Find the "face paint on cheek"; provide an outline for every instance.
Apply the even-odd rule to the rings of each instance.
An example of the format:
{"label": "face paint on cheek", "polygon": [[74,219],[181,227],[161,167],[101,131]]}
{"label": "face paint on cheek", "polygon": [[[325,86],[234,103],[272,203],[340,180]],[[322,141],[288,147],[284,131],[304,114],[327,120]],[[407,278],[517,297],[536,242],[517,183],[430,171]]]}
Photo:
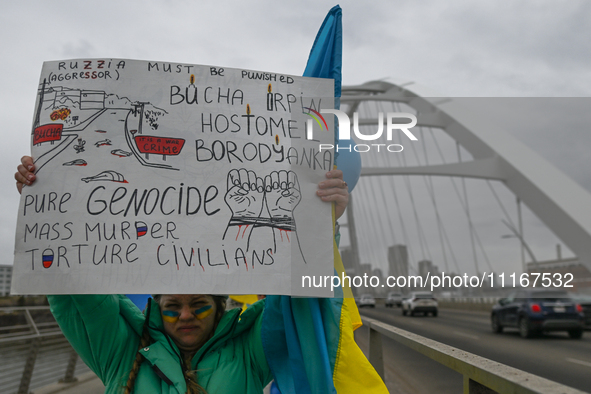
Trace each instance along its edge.
{"label": "face paint on cheek", "polygon": [[171,311],[165,310],[166,311],[162,311],[162,319],[166,322],[170,323],[174,323],[179,319],[180,313],[175,311]]}
{"label": "face paint on cheek", "polygon": [[213,311],[212,305],[207,305],[198,309],[193,312],[197,319],[202,320],[209,316]]}

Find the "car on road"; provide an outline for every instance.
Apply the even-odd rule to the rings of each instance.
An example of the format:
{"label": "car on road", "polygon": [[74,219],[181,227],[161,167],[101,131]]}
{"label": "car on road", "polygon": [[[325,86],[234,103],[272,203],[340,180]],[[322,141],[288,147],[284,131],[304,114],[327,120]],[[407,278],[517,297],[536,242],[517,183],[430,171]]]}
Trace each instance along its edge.
{"label": "car on road", "polygon": [[591,330],[591,296],[585,295],[573,294],[573,298],[577,304],[578,304],[582,307],[584,315],[584,328],[587,330]]}
{"label": "car on road", "polygon": [[358,303],[359,308],[364,307],[369,307],[374,308],[376,303],[374,296],[370,294],[364,294],[359,298]]}
{"label": "car on road", "polygon": [[385,301],[385,306],[388,307],[392,307],[395,305],[399,307],[401,306],[403,297],[402,298],[402,294],[398,293],[389,293]]}
{"label": "car on road", "polygon": [[408,298],[403,299],[401,304],[403,317],[410,313],[410,316],[413,316],[417,313],[421,313],[427,316],[430,312],[435,318],[438,314],[438,303],[432,292],[420,291],[415,292],[411,292]]}
{"label": "car on road", "polygon": [[529,338],[537,334],[553,331],[566,331],[571,338],[578,339],[582,338],[584,327],[584,318],[583,309],[580,304],[575,301],[569,293],[559,289],[523,289],[513,292],[506,298],[502,298],[493,307],[491,313],[491,324],[493,332],[500,333],[507,327],[513,327],[518,329],[520,334],[523,338]]}

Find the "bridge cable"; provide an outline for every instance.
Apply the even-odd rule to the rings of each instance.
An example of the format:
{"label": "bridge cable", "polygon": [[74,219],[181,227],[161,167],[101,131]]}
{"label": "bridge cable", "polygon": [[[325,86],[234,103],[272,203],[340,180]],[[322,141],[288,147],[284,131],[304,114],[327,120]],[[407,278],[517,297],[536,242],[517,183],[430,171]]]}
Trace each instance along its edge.
{"label": "bridge cable", "polygon": [[[446,253],[443,233],[445,232],[445,228],[441,219],[439,213],[433,180],[433,176],[427,176],[425,182],[430,197],[432,202],[436,218],[439,238],[440,243],[444,261],[445,270],[449,273],[449,266]],[[428,158],[426,146],[426,140],[424,130],[423,128],[420,128],[421,137],[423,149],[425,160],[427,166],[430,164]]]}
{"label": "bridge cable", "polygon": [[[476,273],[480,274],[477,257],[477,253],[475,243],[475,239],[478,244],[481,250],[487,264],[492,273],[492,267],[482,244],[472,220],[469,207],[469,203],[466,185],[465,177],[461,178],[465,198],[466,210],[467,215],[469,224],[472,247],[474,257],[475,261]],[[456,142],[458,156],[458,160],[461,164],[462,161],[460,148],[460,144]]]}
{"label": "bridge cable", "polygon": [[[425,260],[428,256],[425,252],[426,242],[422,224],[419,218],[417,211],[410,178],[408,175],[403,175],[402,177],[405,183],[406,187],[410,200],[413,212],[417,226],[417,230],[420,248],[421,249],[422,259]],[[401,167],[408,167],[406,160],[406,158],[403,154],[401,158],[398,154],[396,157]],[[402,164],[400,161],[402,160]]]}
{"label": "bridge cable", "polygon": [[[470,213],[469,208],[467,201],[467,197],[465,185],[465,178],[463,177],[461,178],[464,188],[466,202],[462,197],[454,178],[450,177],[451,184],[452,184],[459,202],[462,208],[468,219],[469,229],[471,238],[475,239],[479,246],[485,258],[486,263],[492,272],[492,267],[490,261],[481,241],[477,230],[473,224]],[[447,164],[440,147],[436,141],[436,145],[441,158],[445,165]],[[461,163],[460,145],[456,140],[456,147],[458,151],[459,160]],[[472,249],[475,256],[476,254],[476,248],[472,242],[473,247]],[[450,245],[450,250],[453,250]]]}
{"label": "bridge cable", "polygon": [[[380,250],[380,242],[385,242],[383,232],[379,231],[377,235],[375,233],[375,227],[370,225],[369,227],[369,231],[362,231],[361,234],[365,241],[365,249],[369,248],[369,254],[372,257],[369,262],[377,262],[381,260],[375,253]],[[370,209],[369,196],[370,185],[368,185],[370,179],[360,179],[361,185],[360,192],[362,199],[366,204],[362,204],[362,212],[365,219],[370,221],[370,223],[376,223],[375,214],[374,210]],[[369,235],[373,233],[373,238]],[[377,216],[380,216],[378,212]]]}
{"label": "bridge cable", "polygon": [[[384,195],[385,195],[383,188],[383,181],[374,177],[370,177],[367,182],[363,183],[368,185],[367,192],[371,195],[374,209],[381,206],[378,201],[376,189],[380,188],[380,193],[384,203],[382,212],[377,212],[377,220],[380,224],[380,231],[379,236],[383,242],[383,246],[388,247],[390,242],[386,236],[388,233],[388,225],[383,221],[387,221],[390,226],[392,238],[396,239],[395,233],[392,226],[391,221],[387,219],[383,212],[388,212],[387,205]],[[378,165],[380,156],[380,155],[377,155],[375,160]],[[380,249],[387,255],[386,250]],[[378,260],[386,261],[387,261],[387,258]],[[372,156],[367,159],[371,161]],[[376,188],[376,181],[378,186]]]}
{"label": "bridge cable", "polygon": [[[447,233],[444,225],[444,236],[455,267],[459,275],[460,271],[461,271],[459,267],[458,260],[455,254],[454,249]],[[445,164],[447,164],[447,161],[444,156],[438,141],[435,137],[434,133],[432,128],[429,128],[430,133],[441,160]],[[456,185],[453,177],[449,177],[451,182],[461,203],[461,199],[459,197],[459,192]]]}

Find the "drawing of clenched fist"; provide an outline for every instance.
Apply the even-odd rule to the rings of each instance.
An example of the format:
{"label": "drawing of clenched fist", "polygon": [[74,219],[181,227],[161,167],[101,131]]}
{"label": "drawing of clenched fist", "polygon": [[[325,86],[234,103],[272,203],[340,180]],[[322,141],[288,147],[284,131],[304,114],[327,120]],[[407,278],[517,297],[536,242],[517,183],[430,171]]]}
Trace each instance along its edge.
{"label": "drawing of clenched fist", "polygon": [[285,219],[293,220],[293,211],[301,200],[301,191],[297,176],[293,171],[288,171],[283,170],[279,171],[275,171],[265,177],[264,184],[266,201],[269,213],[272,219],[287,220]]}
{"label": "drawing of clenched fist", "polygon": [[233,218],[256,218],[260,217],[263,207],[263,202],[265,193],[264,184],[262,178],[257,177],[254,171],[243,169],[238,170],[233,169],[228,173],[227,180],[227,192],[224,198],[226,203],[231,210]]}
{"label": "drawing of clenched fist", "polygon": [[232,216],[226,228],[223,239],[230,233],[233,240],[240,242],[246,241],[248,250],[252,233],[257,228],[257,238],[272,237],[273,246],[271,250],[275,251],[276,242],[277,238],[289,241],[289,232],[296,230],[293,212],[301,200],[301,189],[295,172],[283,170],[272,172],[264,178],[258,177],[254,171],[243,169],[232,169],[227,175],[227,192],[224,200],[232,212]]}

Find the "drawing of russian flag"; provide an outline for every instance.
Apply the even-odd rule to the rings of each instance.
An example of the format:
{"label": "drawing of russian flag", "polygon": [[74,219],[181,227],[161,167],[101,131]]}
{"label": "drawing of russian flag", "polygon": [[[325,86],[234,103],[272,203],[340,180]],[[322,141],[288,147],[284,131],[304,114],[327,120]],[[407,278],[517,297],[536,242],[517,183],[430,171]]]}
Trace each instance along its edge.
{"label": "drawing of russian flag", "polygon": [[147,232],[147,230],[148,228],[146,223],[139,221],[140,222],[135,222],[135,224],[137,235],[138,238],[144,236]]}
{"label": "drawing of russian flag", "polygon": [[43,267],[45,268],[49,268],[52,264],[54,260],[54,254],[52,250],[50,249],[45,249],[43,252],[42,257]]}

